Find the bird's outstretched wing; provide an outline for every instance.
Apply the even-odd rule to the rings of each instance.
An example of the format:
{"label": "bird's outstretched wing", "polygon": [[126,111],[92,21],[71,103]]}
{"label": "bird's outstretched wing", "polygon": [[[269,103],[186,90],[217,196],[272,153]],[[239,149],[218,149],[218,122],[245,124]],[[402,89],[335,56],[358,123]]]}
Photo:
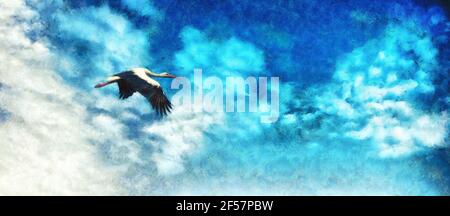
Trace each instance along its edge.
{"label": "bird's outstretched wing", "polygon": [[168,99],[165,95],[162,89],[158,86],[159,87],[152,87],[151,89],[147,88],[145,89],[139,90],[139,93],[146,97],[148,101],[149,101],[153,108],[160,116],[164,116],[171,112],[172,106],[171,102]]}
{"label": "bird's outstretched wing", "polygon": [[119,89],[119,98],[121,99],[125,99],[133,95],[136,90],[125,80],[122,79],[117,82]]}

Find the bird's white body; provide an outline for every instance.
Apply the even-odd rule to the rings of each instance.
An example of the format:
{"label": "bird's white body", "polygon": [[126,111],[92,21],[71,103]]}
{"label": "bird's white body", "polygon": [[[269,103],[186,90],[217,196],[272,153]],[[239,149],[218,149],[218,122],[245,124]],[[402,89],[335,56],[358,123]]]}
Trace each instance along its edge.
{"label": "bird's white body", "polygon": [[160,84],[155,80],[149,77],[149,75],[154,73],[145,68],[134,68],[129,71],[131,71],[138,77],[143,80],[144,80],[149,84],[155,87],[160,87]]}

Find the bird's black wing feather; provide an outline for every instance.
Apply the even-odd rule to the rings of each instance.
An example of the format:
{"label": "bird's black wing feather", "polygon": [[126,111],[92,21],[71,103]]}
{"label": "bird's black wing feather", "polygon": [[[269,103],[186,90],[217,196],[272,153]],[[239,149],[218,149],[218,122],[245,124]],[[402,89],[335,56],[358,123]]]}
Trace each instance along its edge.
{"label": "bird's black wing feather", "polygon": [[119,98],[121,99],[125,99],[133,95],[136,91],[126,80],[122,79],[121,79],[117,82],[119,89]]}
{"label": "bird's black wing feather", "polygon": [[153,87],[150,89],[148,88],[140,90],[139,91],[143,96],[147,98],[153,108],[160,116],[164,116],[171,112],[172,106],[171,102],[169,100],[166,96],[161,88],[162,87]]}
{"label": "bird's black wing feather", "polygon": [[119,76],[120,78],[119,82],[118,80],[117,82],[119,89],[119,98],[121,99],[125,99],[131,96],[137,91],[136,88],[138,86],[134,85],[134,84],[136,80],[139,80],[135,74],[131,71],[123,71],[123,72],[113,75],[115,76]]}

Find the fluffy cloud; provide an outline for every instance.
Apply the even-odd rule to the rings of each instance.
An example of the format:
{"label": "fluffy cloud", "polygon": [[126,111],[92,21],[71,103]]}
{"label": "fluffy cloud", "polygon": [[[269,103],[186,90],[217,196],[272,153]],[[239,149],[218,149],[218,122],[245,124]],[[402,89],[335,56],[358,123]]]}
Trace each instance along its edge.
{"label": "fluffy cloud", "polygon": [[155,150],[151,157],[155,161],[158,171],[162,174],[175,174],[182,173],[185,169],[184,164],[186,163],[185,159],[201,151],[204,140],[204,132],[213,127],[220,126],[223,119],[223,113],[209,114],[183,111],[183,107],[177,107],[166,120],[157,124],[153,124],[144,128],[144,132],[155,138],[150,143]]}
{"label": "fluffy cloud", "polygon": [[[308,133],[317,136],[316,130],[320,131],[327,127],[327,135],[323,134],[319,136],[332,136],[359,140],[361,144],[374,146],[379,157],[389,157],[393,158],[406,156],[436,147],[444,147],[448,145],[447,139],[448,117],[446,110],[437,110],[423,109],[428,105],[417,99],[433,95],[435,91],[442,91],[433,85],[433,81],[438,73],[437,50],[432,42],[430,35],[420,32],[417,24],[407,23],[389,25],[382,36],[369,42],[346,55],[337,64],[333,79],[330,84],[309,89],[307,95],[319,95],[302,99],[311,107],[311,111],[297,113]],[[323,123],[318,126],[312,123],[319,121]],[[309,134],[308,139],[316,139]],[[342,125],[337,128],[331,125]]]}
{"label": "fluffy cloud", "polygon": [[25,34],[40,27],[39,16],[22,1],[0,2],[0,46],[3,51],[0,55],[1,69],[0,109],[7,114],[4,121],[0,122],[0,134],[2,138],[0,144],[0,194],[7,195],[41,195],[112,194],[125,193],[118,183],[119,172],[106,164],[98,158],[99,153],[92,141],[98,139],[96,129],[86,122],[87,112],[84,106],[77,101],[76,91],[63,83],[61,79],[51,68],[52,56],[45,39],[31,40]]}
{"label": "fluffy cloud", "polygon": [[253,74],[263,72],[264,66],[264,59],[263,52],[250,43],[234,38],[229,38],[228,40],[218,42],[208,39],[205,34],[197,29],[190,27],[185,27],[182,31],[180,35],[184,45],[183,50],[175,54],[175,65],[180,69],[187,73],[192,72],[194,68],[202,68],[206,74],[219,76],[236,75],[242,76],[248,73],[252,73]]}
{"label": "fluffy cloud", "polygon": [[[395,157],[409,154],[427,147],[434,147],[448,145],[445,141],[447,134],[448,117],[445,111],[438,113],[430,113],[417,108],[423,107],[417,99],[424,95],[431,95],[435,90],[432,82],[436,73],[437,64],[436,59],[437,51],[428,35],[418,32],[419,27],[407,23],[402,25],[392,25],[387,27],[385,35],[381,38],[372,41],[348,54],[345,60],[339,63],[334,78],[340,87],[333,86],[333,92],[328,95],[317,100],[318,106],[328,114],[336,115],[357,125],[364,125],[359,128],[346,134],[357,139],[370,139],[379,149],[379,155],[383,157]],[[430,132],[434,138],[429,137]]]}

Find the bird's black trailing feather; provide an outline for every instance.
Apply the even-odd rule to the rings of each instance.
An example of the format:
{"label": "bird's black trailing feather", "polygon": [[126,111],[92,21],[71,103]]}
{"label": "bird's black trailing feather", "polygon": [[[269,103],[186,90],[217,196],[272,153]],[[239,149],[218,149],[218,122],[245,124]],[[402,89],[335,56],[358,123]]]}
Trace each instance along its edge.
{"label": "bird's black trailing feather", "polygon": [[147,89],[140,90],[139,92],[144,96],[145,96],[152,106],[152,108],[156,111],[158,115],[162,116],[166,116],[167,114],[171,112],[172,106],[171,102],[168,99],[160,87],[156,87],[152,89],[151,90]]}

